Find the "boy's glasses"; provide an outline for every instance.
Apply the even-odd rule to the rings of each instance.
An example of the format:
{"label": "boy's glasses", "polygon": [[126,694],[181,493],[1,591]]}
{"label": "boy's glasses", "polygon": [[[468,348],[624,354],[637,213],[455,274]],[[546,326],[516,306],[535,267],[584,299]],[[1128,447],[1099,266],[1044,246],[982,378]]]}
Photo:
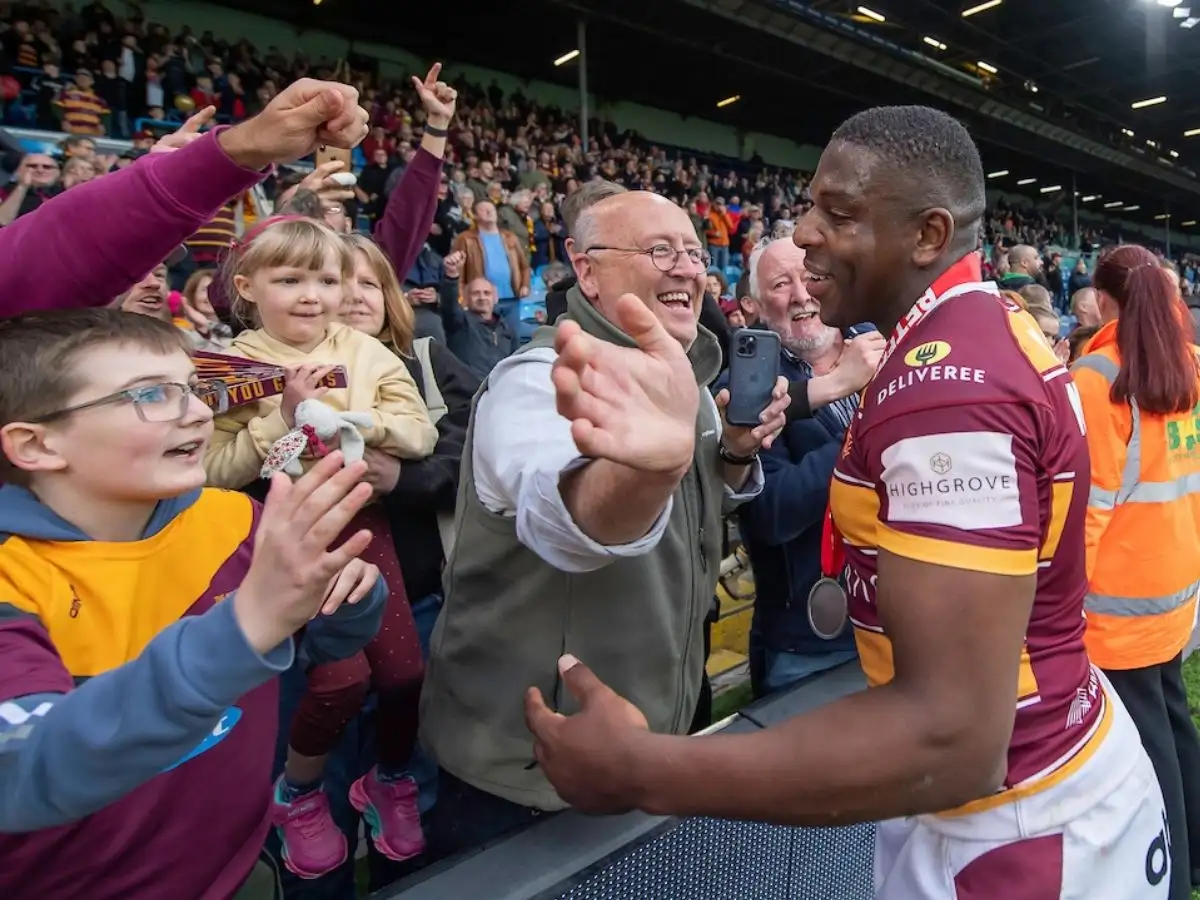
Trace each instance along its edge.
{"label": "boy's glasses", "polygon": [[131,402],[139,419],[147,423],[168,423],[181,420],[186,416],[190,399],[193,395],[205,402],[214,393],[210,387],[203,385],[191,385],[176,383],[162,383],[125,389],[81,404],[53,412],[31,420],[31,424],[43,423],[81,411],[102,406]]}

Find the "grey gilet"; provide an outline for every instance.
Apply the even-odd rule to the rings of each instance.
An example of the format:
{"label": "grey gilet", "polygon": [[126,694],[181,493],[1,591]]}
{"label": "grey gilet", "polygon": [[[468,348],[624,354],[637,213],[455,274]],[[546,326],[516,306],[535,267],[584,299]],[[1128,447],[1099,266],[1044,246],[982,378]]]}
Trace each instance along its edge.
{"label": "grey gilet", "polygon": [[[493,514],[479,502],[473,472],[474,414],[466,437],[455,521],[456,540],[444,573],[446,603],[435,628],[421,702],[421,738],[442,767],[473,786],[525,806],[554,811],[565,806],[536,765],[523,715],[523,696],[528,687],[537,686],[553,708],[568,714],[579,708],[558,678],[557,658],[569,652],[590,666],[602,680],[641,709],[654,732],[685,733],[693,717],[705,664],[702,628],[716,587],[722,544],[723,467],[717,454],[720,428],[714,405],[701,401],[693,464],[676,491],[667,528],[655,548],[640,557],[619,559],[596,571],[575,575],[556,570],[518,541],[513,517]],[[567,295],[568,316],[590,334],[622,346],[635,346],[631,338],[602,317],[575,287]],[[702,327],[688,355],[702,391],[717,375],[721,360],[717,339]],[[555,328],[543,326],[520,352],[554,346]],[[487,391],[486,380],[473,403]]]}

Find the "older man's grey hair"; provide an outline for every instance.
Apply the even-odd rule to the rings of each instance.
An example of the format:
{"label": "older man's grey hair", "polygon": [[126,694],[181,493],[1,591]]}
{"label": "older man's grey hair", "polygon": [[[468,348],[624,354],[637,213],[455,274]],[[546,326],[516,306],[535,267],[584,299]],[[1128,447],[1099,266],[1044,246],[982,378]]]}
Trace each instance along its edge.
{"label": "older man's grey hair", "polygon": [[325,209],[325,205],[318,194],[306,189],[297,189],[289,199],[277,210],[276,215],[296,215],[318,220],[323,220]]}
{"label": "older man's grey hair", "polygon": [[610,197],[629,192],[624,186],[607,180],[595,179],[585,183],[576,191],[564,199],[561,205],[561,214],[568,236],[573,239],[575,248],[586,248],[595,242],[595,220],[589,211],[598,203]]}
{"label": "older man's grey hair", "polygon": [[771,230],[771,239],[790,239],[796,230],[797,224],[795,220],[781,219],[774,223]]}
{"label": "older man's grey hair", "polygon": [[756,304],[760,298],[760,284],[758,276],[758,266],[762,256],[769,246],[779,240],[790,240],[790,235],[784,238],[776,238],[772,235],[764,237],[757,242],[750,255],[747,263],[748,287],[749,296]]}

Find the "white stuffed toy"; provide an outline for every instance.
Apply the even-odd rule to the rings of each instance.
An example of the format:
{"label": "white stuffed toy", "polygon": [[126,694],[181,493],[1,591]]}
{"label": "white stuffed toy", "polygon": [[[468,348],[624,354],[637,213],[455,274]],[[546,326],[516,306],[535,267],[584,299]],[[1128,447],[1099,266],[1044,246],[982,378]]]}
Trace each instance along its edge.
{"label": "white stuffed toy", "polygon": [[261,477],[268,478],[275,472],[281,471],[293,477],[303,475],[302,456],[307,450],[314,456],[321,457],[329,452],[326,443],[337,436],[346,464],[363,459],[366,443],[359,429],[371,427],[375,422],[368,413],[338,412],[317,399],[307,399],[298,404],[294,413],[295,429],[273,444],[262,468]]}

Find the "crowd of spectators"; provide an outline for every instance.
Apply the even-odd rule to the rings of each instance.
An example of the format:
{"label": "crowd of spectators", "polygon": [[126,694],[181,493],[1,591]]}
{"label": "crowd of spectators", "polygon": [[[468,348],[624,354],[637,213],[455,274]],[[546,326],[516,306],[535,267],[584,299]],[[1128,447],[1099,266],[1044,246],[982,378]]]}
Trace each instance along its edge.
{"label": "crowd of spectators", "polygon": [[[195,111],[212,105],[216,122],[236,122],[256,113],[284,86],[300,77],[337,78],[353,84],[370,110],[373,130],[354,159],[360,176],[348,209],[350,222],[374,226],[389,194],[415,152],[423,132],[423,113],[410,83],[380,78],[376,61],[355,57],[337,60],[267,47],[185,27],[177,34],[147,18],[135,2],[127,4],[121,19],[98,0],[78,8],[67,2],[59,10],[39,1],[0,5],[0,69],[16,82],[4,88],[7,121],[81,136],[131,138],[139,149]],[[548,265],[564,262],[562,201],[593,177],[665,194],[686,208],[708,252],[725,298],[734,299],[737,279],[759,237],[805,213],[808,174],[765,165],[759,157],[741,161],[655,145],[604,120],[593,120],[585,147],[574,112],[539,104],[523,94],[457,80],[459,102],[446,153],[446,179],[429,245],[442,258],[465,245],[454,241],[474,227],[477,204],[494,205],[500,233],[511,233],[520,269],[528,265],[534,288],[546,281],[536,276]],[[987,218],[984,242],[1062,247],[1074,241],[1064,220],[998,205]],[[1115,237],[1087,228],[1080,235],[1084,255]],[[498,286],[500,302],[529,292],[529,279],[518,275],[514,287]],[[77,162],[58,184],[59,188],[92,177],[89,168]],[[25,181],[41,195],[56,190],[48,171]]]}
{"label": "crowd of spectators", "polygon": [[[528,729],[504,682],[547,685],[569,633],[551,599],[577,600],[569,647],[592,661],[626,653],[633,621],[643,645],[615,687],[636,702],[654,731],[693,732],[708,724],[703,668],[727,514],[744,505],[743,524],[763,539],[751,552],[761,574],[803,558],[815,579],[821,523],[807,525],[804,546],[761,537],[791,523],[755,498],[827,492],[831,472],[810,472],[814,492],[798,492],[780,473],[791,452],[837,454],[885,343],[868,329],[846,336],[822,323],[801,247],[783,237],[808,210],[807,174],[656,145],[599,120],[583,141],[572,114],[494,85],[441,82],[439,64],[424,78],[388,83],[366,61],[317,59],[149,23],[133,3],[122,20],[97,0],[78,10],[41,3],[0,6],[8,117],[63,134],[56,152],[15,152],[0,212],[5,238],[82,223],[79,260],[44,273],[57,294],[12,290],[7,296],[34,309],[88,302],[142,315],[77,317],[119,367],[173,355],[187,384],[151,374],[120,382],[101,366],[78,370],[89,385],[113,378],[113,393],[39,412],[33,399],[8,417],[35,425],[81,411],[124,412],[127,425],[188,427],[202,397],[217,410],[215,437],[133,445],[97,431],[94,487],[181,465],[191,480],[137,498],[148,515],[196,490],[197,513],[170,512],[193,531],[171,551],[186,555],[242,512],[247,524],[211,572],[185,555],[154,563],[196,579],[205,593],[184,607],[225,628],[210,664],[231,672],[228,700],[212,698],[214,729],[175,726],[172,739],[143,739],[126,727],[115,744],[93,698],[127,694],[130,720],[169,724],[183,712],[184,677],[146,677],[154,652],[168,656],[168,633],[105,669],[69,653],[61,623],[80,615],[75,576],[54,567],[45,606],[6,617],[51,622],[42,662],[67,688],[35,694],[26,670],[6,721],[70,722],[91,739],[58,745],[107,749],[51,766],[12,807],[10,880],[50,896],[78,872],[44,865],[58,826],[111,831],[190,891],[207,878],[212,897],[277,897],[274,862],[256,861],[269,814],[288,899],[351,894],[359,813],[372,841],[373,884],[384,885],[411,868],[482,844],[567,805],[525,755]],[[754,324],[790,339],[780,362],[791,367],[757,426],[729,423],[724,390],[674,417],[696,448],[584,504],[595,460],[638,472],[622,446],[605,455],[567,422],[560,378],[573,355],[541,331],[521,356],[523,301],[553,287],[578,331],[631,330],[623,263],[608,264],[590,295],[584,258],[602,250],[643,255],[633,294],[657,297],[674,343],[683,387],[720,386],[731,325]],[[1086,230],[1079,259],[1063,256],[1067,226],[1054,218],[997,206],[985,221],[986,274],[1031,314],[1064,364],[1101,323],[1086,256],[1108,237]],[[286,480],[262,481],[276,467],[299,478],[297,492],[349,478],[318,458],[332,447],[351,457],[352,474],[372,487],[335,528],[288,514]],[[817,672],[776,665],[824,655],[829,666],[854,658],[848,633],[834,651],[777,651],[767,640],[795,624],[757,620],[750,647],[756,694]],[[230,353],[280,390],[239,405],[189,374],[201,351]],[[61,339],[35,318],[27,340],[1,361],[16,370],[19,350],[38,379],[55,375],[38,345]],[[237,812],[191,842],[176,839],[141,810],[191,826],[225,805]],[[90,608],[110,600],[148,610],[161,599],[142,582],[134,599],[105,593],[121,581],[81,584]],[[3,464],[11,488],[54,483],[74,472]],[[150,519],[121,530],[100,505],[108,542],[152,540]],[[141,241],[102,231],[106,213],[122,203]],[[282,713],[273,794],[254,796],[275,746],[276,705]],[[240,618],[257,603],[278,613],[253,641]],[[759,583],[781,601],[816,585],[778,576]],[[208,753],[220,741],[255,769],[235,770]],[[661,275],[682,264],[695,291],[659,285]],[[100,150],[100,137],[128,138],[132,148],[115,157]],[[3,740],[54,742],[41,723]],[[114,866],[109,896],[140,898],[117,881],[128,873]],[[95,278],[117,256],[133,277]],[[235,635],[247,636],[254,661],[235,659]],[[673,598],[682,571],[691,586],[686,609]],[[1186,259],[1176,272],[1189,295],[1196,271]],[[571,248],[590,237],[574,284]],[[282,698],[257,690],[283,672]],[[332,386],[346,391],[345,410],[323,399]],[[312,155],[312,170],[273,169]],[[784,408],[799,397],[809,408],[785,420]],[[342,560],[324,554],[339,529]],[[268,209],[255,191],[269,169]],[[786,425],[790,442],[763,461]],[[635,426],[671,420],[652,409]],[[293,660],[291,633],[307,628]],[[233,850],[208,846],[228,832]],[[310,76],[344,83],[314,88]]]}

